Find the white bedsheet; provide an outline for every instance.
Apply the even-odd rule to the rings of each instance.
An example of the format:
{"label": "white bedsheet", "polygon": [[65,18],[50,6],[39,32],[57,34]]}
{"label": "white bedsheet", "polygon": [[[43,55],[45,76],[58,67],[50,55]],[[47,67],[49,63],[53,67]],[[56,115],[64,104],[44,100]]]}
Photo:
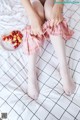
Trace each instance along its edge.
{"label": "white bedsheet", "polygon": [[[67,20],[69,25],[74,31],[75,32],[73,36],[70,40],[66,42],[66,55],[71,75],[75,81],[77,86],[76,89],[75,93],[71,96],[66,96],[62,89],[61,80],[58,67],[59,64],[54,49],[49,41],[46,41],[44,45],[42,47],[42,51],[40,55],[38,57],[36,66],[37,68],[38,74],[38,78],[40,90],[39,98],[36,101],[31,99],[27,94],[27,63],[28,59],[26,55],[23,52],[22,48],[14,52],[8,52],[0,48],[0,112],[3,113],[7,113],[7,119],[10,120],[80,120],[80,5],[78,4],[69,4],[64,6],[64,15]],[[20,0],[0,0],[0,36],[11,31],[11,30],[18,29],[20,30],[26,26],[24,25],[28,24],[28,21],[27,16],[23,7],[20,2]]]}

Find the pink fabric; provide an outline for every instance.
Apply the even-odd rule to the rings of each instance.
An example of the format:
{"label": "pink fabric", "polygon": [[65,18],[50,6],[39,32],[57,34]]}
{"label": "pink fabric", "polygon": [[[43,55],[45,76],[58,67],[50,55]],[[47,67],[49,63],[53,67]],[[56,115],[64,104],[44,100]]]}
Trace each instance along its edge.
{"label": "pink fabric", "polygon": [[23,46],[25,53],[30,55],[31,54],[32,54],[37,51],[40,50],[41,50],[41,46],[44,42],[45,40],[49,38],[51,34],[54,35],[62,35],[63,39],[65,40],[69,40],[72,36],[74,32],[72,31],[74,30],[70,30],[66,21],[64,17],[64,20],[56,26],[50,27],[50,23],[51,21],[50,20],[45,22],[43,25],[42,31],[43,29],[43,35],[39,36],[40,35],[34,36],[36,35],[30,34],[32,33],[31,28],[31,26],[29,25],[24,28],[23,33],[24,36],[23,41]]}

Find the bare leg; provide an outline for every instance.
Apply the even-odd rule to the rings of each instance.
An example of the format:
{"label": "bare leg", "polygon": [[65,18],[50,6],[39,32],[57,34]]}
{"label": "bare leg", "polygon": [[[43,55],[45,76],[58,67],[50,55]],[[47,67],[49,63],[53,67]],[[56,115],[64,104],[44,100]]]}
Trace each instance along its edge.
{"label": "bare leg", "polygon": [[28,94],[31,98],[36,99],[38,98],[39,90],[37,80],[36,69],[35,64],[36,66],[37,53],[37,52],[32,55],[29,55],[28,62]]}
{"label": "bare leg", "polygon": [[[61,36],[55,36],[51,35],[50,37],[52,44],[53,45],[55,50],[60,63],[60,71],[62,79],[63,87],[66,94],[69,95],[73,93],[75,89],[75,85],[71,77],[70,78],[69,70],[67,66],[66,58],[65,45],[64,41]],[[50,17],[50,14],[52,10],[52,8],[54,4],[53,5],[53,0],[46,0],[45,5],[44,9],[45,7],[45,14],[47,21]]]}
{"label": "bare leg", "polygon": [[[35,66],[36,64],[37,54],[38,52],[33,53],[35,54],[29,55],[28,64],[28,94],[31,98],[36,99],[37,99],[39,94],[39,90],[37,82],[36,68]],[[41,5],[40,1],[34,1],[32,4],[33,7],[35,11],[41,18],[42,19],[44,19],[44,15],[42,3]]]}
{"label": "bare leg", "polygon": [[40,17],[44,22],[44,8],[40,1],[36,0],[38,1],[34,0],[36,1],[32,2],[32,5],[35,11]]}
{"label": "bare leg", "polygon": [[45,4],[44,4],[45,16],[47,21],[49,19],[52,12],[52,7],[53,9],[54,3],[53,5],[54,0],[46,0]]}
{"label": "bare leg", "polygon": [[75,90],[75,86],[74,82],[71,77],[69,73],[70,73],[68,68],[67,65],[66,56],[65,47],[65,43],[61,36],[55,36],[51,35],[50,38],[56,52],[57,56],[59,60],[60,66],[60,71],[62,79],[63,86],[64,90],[67,95],[71,95],[74,91]]}

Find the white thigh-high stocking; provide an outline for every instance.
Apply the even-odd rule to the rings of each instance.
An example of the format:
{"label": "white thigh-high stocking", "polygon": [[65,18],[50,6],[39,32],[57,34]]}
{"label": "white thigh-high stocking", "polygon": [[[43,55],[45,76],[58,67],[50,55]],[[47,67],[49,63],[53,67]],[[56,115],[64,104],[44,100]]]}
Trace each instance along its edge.
{"label": "white thigh-high stocking", "polygon": [[53,35],[50,35],[50,39],[52,44],[53,45],[57,56],[60,64],[60,72],[62,79],[63,88],[66,94],[69,95],[73,94],[76,87],[76,86],[70,75],[70,74],[67,64],[66,57],[65,46],[65,42],[62,37],[61,35],[57,36]]}
{"label": "white thigh-high stocking", "polygon": [[37,99],[39,94],[38,81],[37,82],[36,68],[36,67],[37,53],[37,52],[33,54],[28,56],[28,95],[33,99]]}

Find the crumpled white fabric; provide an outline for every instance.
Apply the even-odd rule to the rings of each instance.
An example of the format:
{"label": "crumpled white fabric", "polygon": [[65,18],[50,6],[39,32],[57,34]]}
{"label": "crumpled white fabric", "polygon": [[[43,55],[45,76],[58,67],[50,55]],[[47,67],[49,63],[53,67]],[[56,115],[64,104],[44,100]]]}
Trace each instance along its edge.
{"label": "crumpled white fabric", "polygon": [[28,22],[27,15],[24,8],[21,3],[20,0],[0,0],[0,38],[1,36],[1,35],[5,34],[10,32],[10,31],[15,29],[16,30],[17,29],[22,30],[23,27],[24,29],[24,27]]}

